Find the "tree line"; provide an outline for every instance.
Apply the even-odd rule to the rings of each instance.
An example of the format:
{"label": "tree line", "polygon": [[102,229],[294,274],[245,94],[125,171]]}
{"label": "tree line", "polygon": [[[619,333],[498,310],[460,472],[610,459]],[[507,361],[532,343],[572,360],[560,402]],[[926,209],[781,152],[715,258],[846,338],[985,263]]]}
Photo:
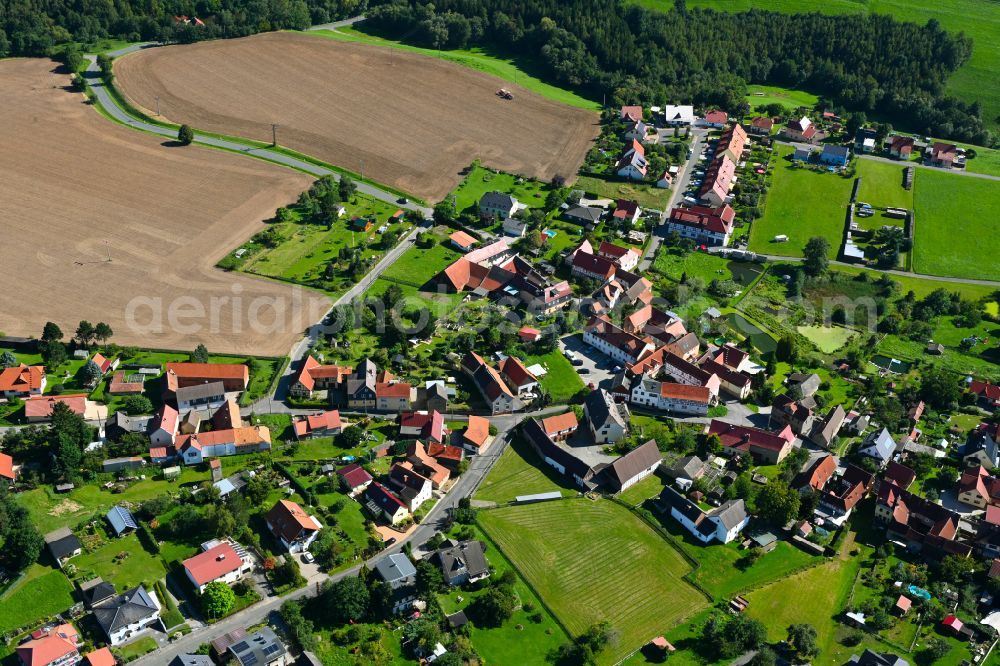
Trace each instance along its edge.
{"label": "tree line", "polygon": [[[209,3],[196,3],[189,0],[172,0],[168,2],[146,2],[142,0],[118,0],[114,2],[59,0],[11,0],[0,5],[0,56],[50,56],[59,45],[73,42],[88,44],[104,38],[115,38],[130,41],[161,41],[186,43],[205,39],[241,37],[265,31],[285,29],[304,29],[311,25],[362,14],[367,6],[367,0],[219,0]],[[181,16],[199,18],[204,25],[174,20]]]}
{"label": "tree line", "polygon": [[514,0],[440,0],[428,5],[412,0],[392,0],[369,11],[366,27],[428,48],[447,49],[481,46],[526,55],[544,78],[597,100],[603,98],[610,104],[689,102],[737,110],[745,98],[747,81],[806,89],[821,95],[825,105],[872,113],[919,131],[987,145],[993,137],[983,126],[978,102],[967,104],[944,93],[947,77],[969,60],[974,45],[964,33],[949,34],[933,19],[922,25],[897,21],[886,15],[785,14],[760,10],[732,13],[690,8],[678,0],[673,11],[654,11],[612,0],[538,0],[528,4]]}

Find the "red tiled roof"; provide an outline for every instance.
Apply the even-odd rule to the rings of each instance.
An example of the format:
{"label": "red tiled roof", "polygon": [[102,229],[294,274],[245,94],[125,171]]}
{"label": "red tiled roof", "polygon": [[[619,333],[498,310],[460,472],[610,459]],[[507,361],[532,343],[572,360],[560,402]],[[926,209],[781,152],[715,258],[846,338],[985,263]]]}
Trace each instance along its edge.
{"label": "red tiled roof", "polygon": [[713,208],[702,206],[695,206],[688,208],[677,207],[671,211],[670,222],[709,231],[718,234],[727,234],[732,233],[735,211],[727,204],[726,204],[717,208]]}
{"label": "red tiled roof", "polygon": [[76,645],[53,632],[42,638],[26,642],[17,648],[18,657],[25,666],[47,666],[53,662],[71,654],[77,653]]}
{"label": "red tiled roof", "polygon": [[230,379],[247,381],[249,376],[249,368],[242,364],[171,362],[166,364],[166,372],[172,372],[179,378],[205,380],[215,380]]}
{"label": "red tiled roof", "polygon": [[569,411],[562,414],[546,417],[541,420],[542,427],[546,434],[550,435],[566,430],[578,428],[578,420],[574,411]]}
{"label": "red tiled roof", "polygon": [[66,404],[74,414],[84,415],[86,410],[87,394],[66,394],[57,396],[34,396],[24,399],[25,418],[42,418],[50,416],[56,403]]}
{"label": "red tiled roof", "polygon": [[356,488],[371,482],[373,477],[360,465],[356,463],[352,463],[342,468],[336,472],[338,476],[344,479],[345,483],[352,488]]}
{"label": "red tiled roof", "polygon": [[322,528],[320,524],[296,503],[289,500],[280,500],[266,515],[267,522],[271,525],[272,531],[278,538],[283,538],[288,542],[294,541],[303,530],[310,532],[318,531]]}
{"label": "red tiled roof", "polygon": [[693,401],[708,403],[711,397],[711,392],[709,388],[704,386],[698,386],[667,382],[661,382],[660,387],[660,393],[663,398]]}
{"label": "red tiled roof", "polygon": [[774,122],[771,118],[763,117],[755,117],[751,122],[751,126],[758,129],[768,130],[769,131],[773,128]]}
{"label": "red tiled roof", "polygon": [[724,111],[713,109],[705,114],[704,119],[707,123],[718,124],[724,124],[728,122],[728,114]]}
{"label": "red tiled roof", "polygon": [[463,231],[458,231],[450,235],[449,239],[454,243],[460,247],[466,248],[471,247],[479,242],[477,239]]}
{"label": "red tiled roof", "polygon": [[127,377],[125,371],[119,370],[114,374],[110,383],[108,391],[113,394],[132,393],[142,393],[144,389],[144,382],[140,379],[137,381],[131,382],[127,381]]}
{"label": "red tiled roof", "polygon": [[1000,400],[1000,386],[994,385],[987,382],[975,380],[969,383],[968,391],[976,395],[995,401]]}
{"label": "red tiled roof", "polygon": [[6,478],[12,481],[16,478],[13,469],[13,460],[11,456],[0,452],[0,477]]}
{"label": "red tiled roof", "polygon": [[575,268],[586,273],[602,276],[606,278],[613,276],[616,270],[615,264],[605,258],[595,255],[579,251],[574,254],[572,265]]}
{"label": "red tiled roof", "polygon": [[233,547],[229,543],[225,542],[219,544],[212,548],[183,561],[183,565],[191,575],[198,585],[204,585],[238,569],[243,565],[241,559]]}
{"label": "red tiled roof", "polygon": [[191,435],[183,435],[178,438],[176,445],[178,450],[184,450],[190,446],[199,450],[204,446],[209,446],[232,443],[237,447],[271,442],[270,430],[265,426],[257,425],[199,433]]}
{"label": "red tiled roof", "polygon": [[108,647],[104,647],[89,653],[85,657],[89,666],[116,666],[117,662],[116,659]]}
{"label": "red tiled roof", "polygon": [[627,106],[622,106],[620,111],[621,119],[628,119],[634,121],[641,121],[643,117],[643,107],[636,105],[631,105]]}
{"label": "red tiled roof", "polygon": [[530,373],[520,360],[512,356],[507,356],[500,364],[499,368],[501,373],[512,383],[517,387],[523,386],[538,382],[537,377]]}
{"label": "red tiled roof", "polygon": [[429,442],[426,449],[428,455],[434,459],[459,462],[463,459],[464,453],[461,448],[436,442]]}
{"label": "red tiled roof", "polygon": [[41,390],[42,381],[45,376],[44,366],[28,366],[24,364],[0,371],[0,392],[11,392],[15,391],[24,393]]}
{"label": "red tiled roof", "polygon": [[399,382],[397,383],[381,383],[376,385],[376,398],[409,398],[412,387],[409,383]]}
{"label": "red tiled roof", "polygon": [[294,424],[295,433],[299,436],[306,435],[317,430],[321,430],[336,429],[342,427],[342,422],[338,410],[330,410],[325,412],[299,417],[294,420]]}
{"label": "red tiled roof", "polygon": [[708,433],[718,435],[724,447],[729,448],[740,448],[747,445],[772,450],[779,450],[783,448],[790,442],[794,440],[794,435],[788,427],[778,433],[774,433],[750,427],[734,425],[714,418],[710,424]]}
{"label": "red tiled roof", "polygon": [[463,435],[464,440],[478,448],[483,446],[489,436],[489,419],[484,417],[469,415],[468,425]]}

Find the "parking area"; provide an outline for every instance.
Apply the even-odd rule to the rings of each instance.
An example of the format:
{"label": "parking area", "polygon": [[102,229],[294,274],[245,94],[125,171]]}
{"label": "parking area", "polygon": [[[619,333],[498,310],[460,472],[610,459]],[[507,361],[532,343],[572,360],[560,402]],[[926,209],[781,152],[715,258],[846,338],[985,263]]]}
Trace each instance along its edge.
{"label": "parking area", "polygon": [[584,342],[580,333],[562,338],[559,344],[560,349],[565,355],[566,351],[572,352],[574,358],[569,359],[582,380],[586,384],[592,384],[601,388],[607,388],[610,384],[611,380],[615,373],[614,368],[618,367],[618,363],[609,357]]}

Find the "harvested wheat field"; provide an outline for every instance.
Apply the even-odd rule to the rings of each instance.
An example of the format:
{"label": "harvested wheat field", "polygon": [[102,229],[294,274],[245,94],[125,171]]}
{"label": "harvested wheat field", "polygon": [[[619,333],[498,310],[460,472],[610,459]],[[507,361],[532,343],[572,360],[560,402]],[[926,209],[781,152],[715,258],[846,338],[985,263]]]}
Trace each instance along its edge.
{"label": "harvested wheat field", "polygon": [[[166,146],[163,139],[124,128],[102,117],[79,93],[67,91],[69,77],[53,72],[53,62],[37,59],[0,60],[0,123],[4,128],[4,145],[0,153],[0,260],[8,286],[0,292],[0,330],[9,335],[39,335],[46,320],[58,323],[69,337],[81,319],[110,323],[118,343],[187,350],[203,342],[210,351],[284,355],[315,314],[307,311],[328,300],[304,294],[302,307],[292,308],[296,295],[292,288],[275,282],[227,273],[212,267],[216,261],[260,229],[276,208],[293,200],[312,180],[293,171],[239,156],[203,148]],[[211,298],[241,297],[240,308]],[[274,303],[285,303],[285,312],[277,317]]]}
{"label": "harvested wheat field", "polygon": [[[149,49],[124,56],[115,63],[116,84],[135,106],[151,109],[159,96],[161,113],[172,122],[189,124],[198,129],[271,142],[271,123],[279,124],[278,143],[357,173],[363,168],[364,176],[432,201],[440,200],[460,182],[460,172],[476,159],[493,168],[547,180],[558,174],[569,177],[576,173],[599,129],[598,114],[557,103],[488,75],[441,60],[395,49],[336,41],[297,33],[268,33],[245,38]],[[495,93],[502,86],[514,92],[514,100],[501,100]]]}

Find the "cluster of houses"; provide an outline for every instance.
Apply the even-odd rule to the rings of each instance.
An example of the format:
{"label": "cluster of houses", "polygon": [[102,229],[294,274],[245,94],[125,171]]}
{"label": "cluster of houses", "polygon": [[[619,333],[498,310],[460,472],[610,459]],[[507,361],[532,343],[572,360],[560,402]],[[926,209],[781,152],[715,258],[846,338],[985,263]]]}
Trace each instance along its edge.
{"label": "cluster of houses", "polygon": [[493,441],[488,418],[470,414],[466,429],[460,433],[450,432],[440,412],[422,410],[402,413],[399,419],[399,442],[405,443],[405,456],[403,460],[392,465],[383,479],[377,481],[359,464],[353,463],[335,471],[345,492],[358,499],[374,517],[385,520],[389,525],[397,525],[408,519],[438,492],[444,492],[448,483],[468,454],[477,455],[486,451]]}
{"label": "cluster of houses", "polygon": [[504,355],[495,368],[481,356],[470,351],[461,359],[460,368],[471,379],[490,411],[493,415],[515,412],[530,404],[539,397],[539,384],[538,377],[516,357]]}
{"label": "cluster of houses", "polygon": [[747,149],[748,141],[747,133],[740,124],[736,123],[724,132],[717,142],[713,157],[706,171],[698,196],[711,207],[718,207],[730,201],[730,193],[736,181],[736,170],[742,159],[743,152]]}

